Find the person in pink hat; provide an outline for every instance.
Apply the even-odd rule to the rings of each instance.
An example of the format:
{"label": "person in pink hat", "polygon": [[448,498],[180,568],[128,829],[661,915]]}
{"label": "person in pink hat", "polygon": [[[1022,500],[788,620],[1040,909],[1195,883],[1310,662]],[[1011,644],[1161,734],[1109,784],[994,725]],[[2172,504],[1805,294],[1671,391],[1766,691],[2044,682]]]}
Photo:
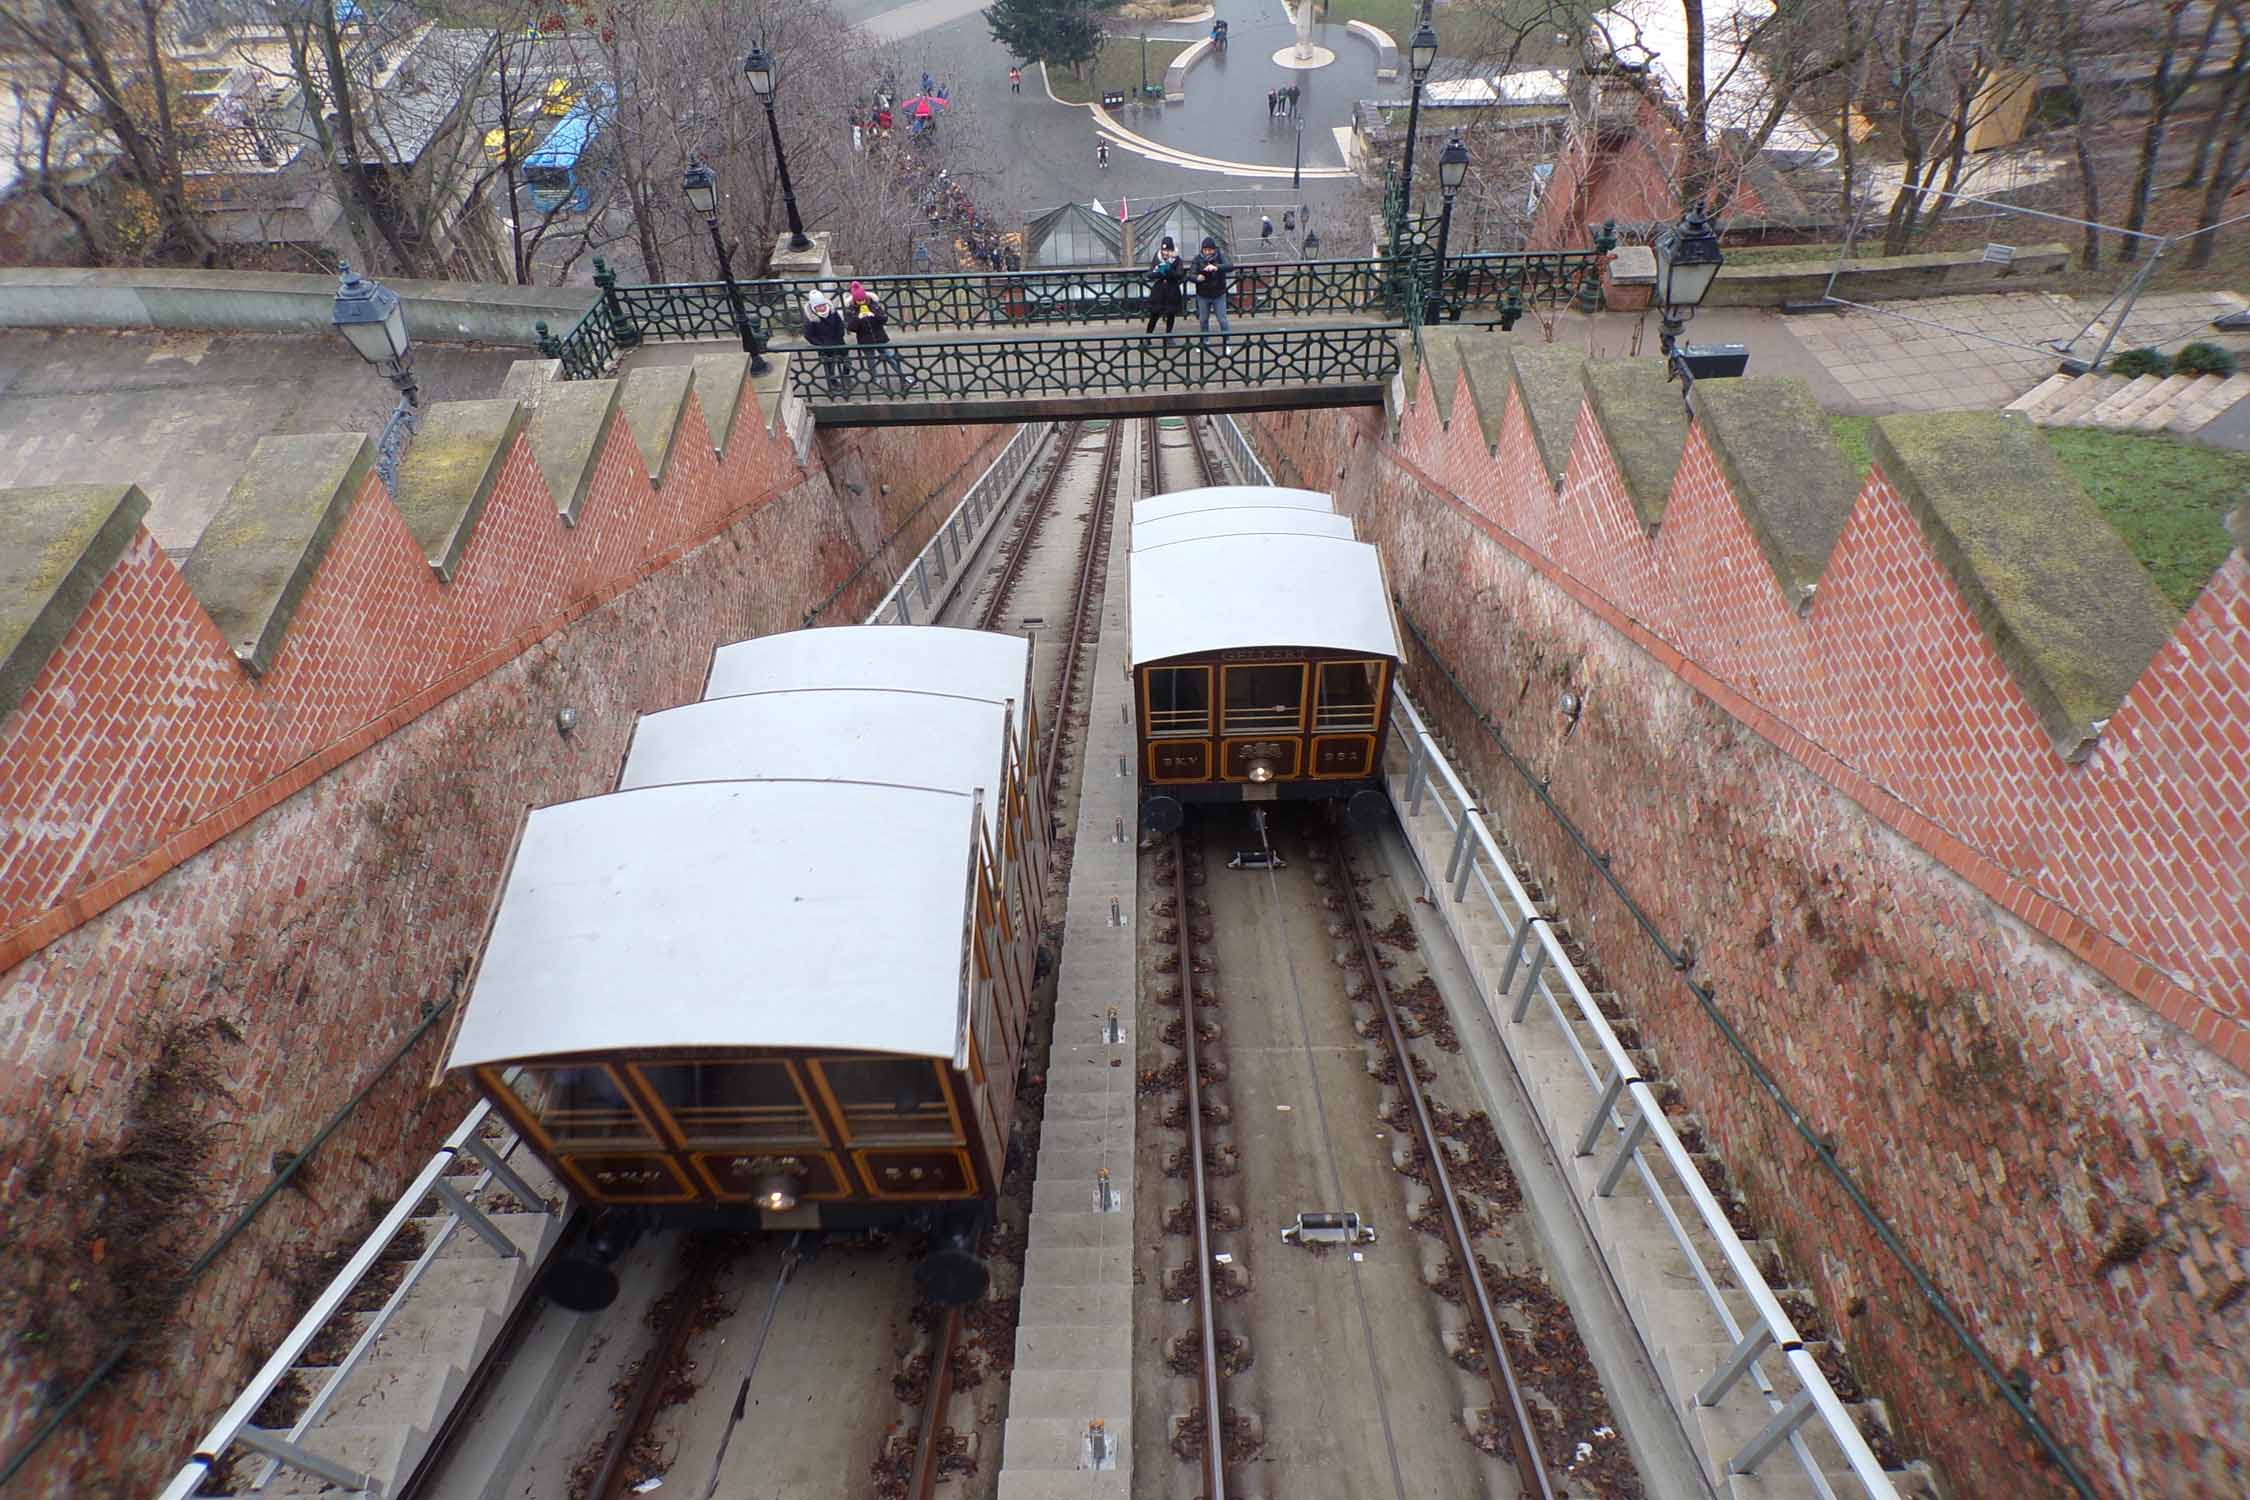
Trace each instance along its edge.
{"label": "person in pink hat", "polygon": [[850,282],[844,313],[846,324],[858,343],[868,379],[872,383],[881,385],[887,365],[898,395],[904,396],[913,383],[899,354],[890,344],[886,329],[888,314],[880,300],[867,290],[860,280]]}

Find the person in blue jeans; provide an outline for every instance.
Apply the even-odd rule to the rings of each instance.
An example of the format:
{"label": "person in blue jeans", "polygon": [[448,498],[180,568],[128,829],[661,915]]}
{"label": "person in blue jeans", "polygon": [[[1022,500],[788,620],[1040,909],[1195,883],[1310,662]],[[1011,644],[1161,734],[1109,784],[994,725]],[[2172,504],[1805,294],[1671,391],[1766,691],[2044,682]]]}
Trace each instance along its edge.
{"label": "person in blue jeans", "polygon": [[1208,348],[1211,319],[1216,314],[1222,338],[1222,352],[1230,329],[1226,302],[1228,277],[1231,267],[1214,238],[1208,235],[1203,238],[1196,258],[1189,269],[1193,279],[1203,345]]}

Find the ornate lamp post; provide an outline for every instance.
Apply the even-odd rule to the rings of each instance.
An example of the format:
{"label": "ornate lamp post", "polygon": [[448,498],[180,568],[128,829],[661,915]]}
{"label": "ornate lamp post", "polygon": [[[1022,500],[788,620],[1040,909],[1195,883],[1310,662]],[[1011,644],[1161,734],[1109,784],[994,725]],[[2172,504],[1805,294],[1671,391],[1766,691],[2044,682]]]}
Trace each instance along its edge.
{"label": "ornate lamp post", "polygon": [[1316,260],[1319,254],[1320,246],[1320,238],[1317,231],[1308,230],[1304,235],[1303,244],[1303,255],[1306,260]]}
{"label": "ornate lamp post", "polygon": [[1409,43],[1409,62],[1411,81],[1410,108],[1401,187],[1401,217],[1411,211],[1414,159],[1422,90],[1437,57],[1439,41],[1426,12]]}
{"label": "ornate lamp post", "polygon": [[1698,377],[1742,374],[1747,360],[1739,344],[1697,348],[1679,342],[1679,337],[1714,282],[1725,260],[1716,237],[1700,202],[1689,205],[1678,222],[1659,232],[1653,247],[1657,265],[1655,297],[1661,309],[1660,346],[1670,374],[1681,379],[1684,397]]}
{"label": "ornate lamp post", "polygon": [[718,195],[714,170],[701,162],[691,162],[683,173],[682,190],[692,211],[702,214],[712,238],[719,268],[742,347],[750,357],[750,370],[753,375],[769,373],[770,366],[763,356],[763,344],[748,313],[731,265],[731,260],[717,222]]}
{"label": "ornate lamp post", "polygon": [[394,486],[398,455],[418,423],[419,391],[412,367],[412,350],[399,295],[373,280],[359,276],[344,262],[340,267],[340,283],[332,307],[332,323],[354,350],[396,386],[401,398],[378,441],[377,468],[386,487]]}
{"label": "ornate lamp post", "polygon": [[1426,303],[1423,320],[1424,324],[1438,322],[1443,310],[1443,289],[1451,220],[1456,194],[1464,182],[1472,158],[1457,127],[1439,159],[1439,175],[1443,201],[1436,255],[1436,271],[1431,294]]}
{"label": "ornate lamp post", "polygon": [[812,248],[812,242],[805,232],[793,190],[775,112],[774,93],[776,80],[773,62],[761,46],[754,46],[743,62],[744,74],[753,92],[764,105],[791,231],[789,248],[795,252]]}
{"label": "ornate lamp post", "polygon": [[1653,247],[1657,265],[1656,298],[1661,308],[1660,341],[1662,352],[1669,358],[1681,333],[1714,282],[1725,258],[1700,202],[1689,205],[1678,222],[1659,232]]}

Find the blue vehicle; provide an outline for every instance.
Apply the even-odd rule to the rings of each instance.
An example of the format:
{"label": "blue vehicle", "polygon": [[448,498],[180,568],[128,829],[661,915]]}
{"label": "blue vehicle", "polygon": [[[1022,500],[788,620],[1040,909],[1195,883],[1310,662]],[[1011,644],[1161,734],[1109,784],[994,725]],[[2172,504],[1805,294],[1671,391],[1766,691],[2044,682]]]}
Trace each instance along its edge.
{"label": "blue vehicle", "polygon": [[585,97],[568,112],[523,163],[523,180],[535,207],[544,213],[560,209],[574,213],[584,212],[590,205],[590,156],[613,117],[611,95],[605,90]]}

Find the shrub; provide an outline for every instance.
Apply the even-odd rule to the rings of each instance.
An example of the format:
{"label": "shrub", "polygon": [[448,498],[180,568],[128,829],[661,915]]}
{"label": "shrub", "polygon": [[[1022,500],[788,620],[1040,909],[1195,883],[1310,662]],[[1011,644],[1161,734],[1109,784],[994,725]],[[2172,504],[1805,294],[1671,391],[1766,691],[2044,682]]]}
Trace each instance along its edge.
{"label": "shrub", "polygon": [[2236,372],[2237,362],[2233,354],[2221,347],[2205,342],[2195,342],[2183,347],[2175,357],[2173,367],[2176,373],[2229,376]]}
{"label": "shrub", "polygon": [[2164,376],[2171,372],[2171,362],[2160,351],[2150,348],[2138,348],[2116,356],[2110,361],[2110,373],[2125,377]]}

